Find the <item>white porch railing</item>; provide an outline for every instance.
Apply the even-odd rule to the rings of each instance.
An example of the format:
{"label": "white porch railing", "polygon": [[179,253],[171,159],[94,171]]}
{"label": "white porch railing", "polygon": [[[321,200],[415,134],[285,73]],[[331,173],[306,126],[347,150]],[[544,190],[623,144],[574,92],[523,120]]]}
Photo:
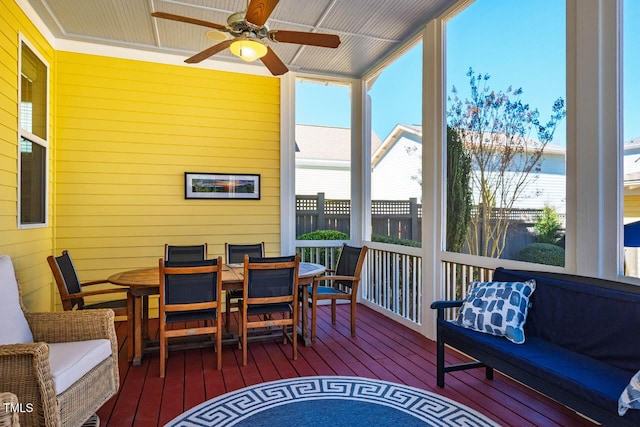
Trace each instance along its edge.
{"label": "white porch railing", "polygon": [[[422,297],[423,293],[421,248],[407,247],[375,242],[365,242],[369,249],[360,290],[363,303],[400,322],[411,328],[418,330],[423,321],[422,316]],[[442,293],[441,299],[448,300],[462,299],[468,293],[471,281],[492,281],[494,269],[500,266],[511,268],[523,268],[523,263],[497,259],[484,260],[487,265],[481,266],[469,264],[458,254],[449,254],[449,258],[462,258],[458,260],[442,260]],[[302,261],[321,263],[331,270],[335,267],[342,241],[297,241],[296,251],[301,255]],[[452,320],[457,316],[457,309],[448,309],[445,315],[447,319]],[[555,270],[562,271],[561,269],[545,266],[546,270]]]}
{"label": "white porch railing", "polygon": [[380,243],[370,242],[366,265],[366,275],[362,292],[362,298],[416,325],[422,325],[422,261],[420,248],[408,247]]}
{"label": "white porch railing", "polygon": [[[448,300],[458,300],[463,298],[468,292],[470,287],[470,283],[474,281],[491,281],[493,274],[493,268],[482,267],[454,262],[448,261],[443,261],[443,299]],[[458,309],[452,308],[445,311],[445,318],[452,321],[457,315]]]}
{"label": "white porch railing", "polygon": [[[414,324],[414,328],[421,324],[422,274],[422,268],[421,249],[373,242],[365,242],[369,249],[366,260],[361,287],[361,297],[367,304],[377,307],[380,311],[409,323]],[[335,267],[342,241],[296,241],[296,252],[300,254],[302,261],[314,262],[322,264],[331,269]]]}
{"label": "white porch railing", "polygon": [[332,241],[303,240],[299,241],[296,241],[296,253],[300,254],[301,262],[308,262],[317,263],[323,265],[328,269],[334,269],[336,265],[338,257],[343,241]]}

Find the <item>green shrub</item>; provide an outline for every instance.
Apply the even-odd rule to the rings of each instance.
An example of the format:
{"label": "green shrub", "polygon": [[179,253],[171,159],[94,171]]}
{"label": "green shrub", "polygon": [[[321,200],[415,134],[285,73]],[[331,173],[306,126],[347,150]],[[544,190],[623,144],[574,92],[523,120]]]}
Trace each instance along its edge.
{"label": "green shrub", "polygon": [[520,251],[520,260],[540,264],[558,266],[564,266],[565,260],[565,253],[564,249],[556,245],[549,243],[532,243]]}
{"label": "green shrub", "polygon": [[562,226],[559,215],[557,213],[552,207],[544,207],[540,217],[535,222],[534,227],[536,236],[539,243],[552,243],[554,244],[562,237],[560,231]]}
{"label": "green shrub", "polygon": [[421,247],[421,242],[407,239],[402,239],[390,236],[389,236],[375,234],[371,236],[373,242],[378,242],[398,245],[414,247]]}
{"label": "green shrub", "polygon": [[[335,266],[327,264],[331,258],[336,262],[341,248],[337,247],[335,248],[322,248],[316,251],[309,248],[302,248],[301,255],[302,259],[306,261],[317,262],[325,265],[329,268],[334,268]],[[298,240],[349,240],[349,234],[335,230],[317,230],[312,232],[306,233],[297,237]],[[334,252],[332,253],[327,253],[327,250]]]}
{"label": "green shrub", "polygon": [[303,234],[297,237],[298,240],[349,240],[349,235],[345,233],[335,230],[318,230]]}

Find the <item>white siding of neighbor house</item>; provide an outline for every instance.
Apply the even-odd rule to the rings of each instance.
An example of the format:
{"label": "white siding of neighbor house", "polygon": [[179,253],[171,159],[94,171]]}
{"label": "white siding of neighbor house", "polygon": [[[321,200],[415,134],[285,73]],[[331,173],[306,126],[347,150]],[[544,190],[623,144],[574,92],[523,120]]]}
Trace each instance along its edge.
{"label": "white siding of neighbor house", "polygon": [[[414,196],[420,203],[421,188],[420,183],[411,177],[418,175],[421,165],[422,144],[413,132],[405,132],[400,134],[395,143],[387,149],[386,154],[372,166],[372,200],[407,200]],[[540,164],[540,171],[529,176],[529,184],[515,203],[514,207],[524,209],[540,209],[546,206],[552,207],[559,213],[566,213],[566,189],[564,151],[556,147],[549,147],[548,152],[543,155]]]}
{"label": "white siding of neighbor house", "polygon": [[325,192],[325,199],[342,199],[346,200],[350,199],[350,170],[348,162],[345,166],[336,165],[330,166],[324,165],[320,167],[302,162],[296,162],[296,186],[295,184],[296,195],[314,195],[320,192]]}
{"label": "white siding of neighbor house", "polygon": [[325,193],[325,199],[350,199],[350,144],[351,132],[349,128],[344,128],[324,126],[297,124],[295,137],[297,150],[295,157],[296,171],[296,195],[314,195],[320,192]]}
{"label": "white siding of neighbor house", "polygon": [[528,178],[528,184],[514,205],[515,208],[526,209],[540,209],[546,206],[552,207],[559,213],[566,214],[566,191],[565,162],[564,153],[554,150],[550,152],[543,154],[540,164],[540,171],[536,173],[531,173]]}
{"label": "white siding of neighbor house", "polygon": [[420,143],[403,136],[389,149],[382,159],[372,166],[372,175],[371,184],[372,200],[407,200],[411,198],[416,198],[420,204],[422,191],[420,181],[412,178],[415,177],[421,177],[421,159],[422,147]]}
{"label": "white siding of neighbor house", "polygon": [[[296,195],[314,195],[323,191],[326,199],[350,199],[349,143],[350,137],[350,129],[298,124],[296,128],[296,142],[300,151],[296,153]],[[421,139],[421,130],[420,126],[398,125],[381,141],[374,136],[371,185],[372,200],[407,200],[414,197],[421,203],[421,183],[412,177],[420,176],[422,148]],[[546,206],[552,206],[559,213],[566,213],[565,148],[548,145],[542,158],[539,172],[530,175],[530,185],[520,196],[515,207],[525,209],[540,209]]]}
{"label": "white siding of neighbor house", "polygon": [[[295,137],[297,150],[295,155],[296,175],[296,181],[295,185],[296,195],[314,195],[320,192],[324,192],[327,199],[350,199],[351,184],[350,167],[351,141],[351,130],[346,128],[304,124],[296,124],[296,133]],[[377,135],[372,133],[372,150],[377,149],[381,142]]]}

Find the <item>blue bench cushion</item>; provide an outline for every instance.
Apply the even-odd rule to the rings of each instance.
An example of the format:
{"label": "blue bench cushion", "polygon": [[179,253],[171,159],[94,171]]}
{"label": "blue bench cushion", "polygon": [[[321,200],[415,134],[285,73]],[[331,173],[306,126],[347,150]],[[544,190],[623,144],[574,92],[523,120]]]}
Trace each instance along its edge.
{"label": "blue bench cushion", "polygon": [[573,352],[581,354],[634,373],[640,370],[640,302],[640,287],[606,280],[555,273],[509,270],[500,268],[495,271],[493,281],[521,281],[532,279],[536,280],[536,289],[530,300],[531,304],[524,329],[527,341],[535,337]]}
{"label": "blue bench cushion", "polygon": [[[497,356],[515,365],[520,369],[545,381],[553,383],[570,393],[613,413],[617,413],[619,397],[635,373],[620,369],[594,359],[566,349],[535,337],[527,337],[527,341],[523,344],[515,344],[503,338],[481,333],[456,326],[451,320],[440,323],[440,331],[446,343],[448,336],[460,338],[462,335],[466,345]],[[640,411],[629,411],[624,418],[640,422]]]}

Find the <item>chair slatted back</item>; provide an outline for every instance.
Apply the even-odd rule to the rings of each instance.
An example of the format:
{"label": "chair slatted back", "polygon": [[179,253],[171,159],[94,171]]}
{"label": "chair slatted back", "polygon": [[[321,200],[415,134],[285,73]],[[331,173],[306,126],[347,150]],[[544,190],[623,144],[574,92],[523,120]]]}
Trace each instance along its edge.
{"label": "chair slatted back", "polygon": [[251,299],[273,299],[282,298],[281,301],[293,301],[292,297],[296,293],[297,289],[299,262],[299,256],[295,255],[294,256],[274,257],[253,257],[245,256],[245,296],[251,304]]}
{"label": "chair slatted back", "polygon": [[225,243],[225,248],[226,264],[240,264],[244,262],[244,256],[247,255],[250,257],[264,257],[264,242],[256,244],[231,244]]}
{"label": "chair slatted back", "polygon": [[63,307],[65,311],[73,310],[77,305],[78,309],[82,309],[84,305],[84,300],[82,297],[78,298],[66,299],[66,296],[82,292],[81,284],[71,257],[67,250],[64,250],[61,255],[57,257],[49,256],[47,259],[54,276],[59,292],[62,298]]}
{"label": "chair slatted back", "polygon": [[[365,256],[367,251],[367,247],[355,247],[343,244],[338,260],[335,273],[338,276],[347,276],[360,277],[361,272]],[[352,289],[353,281],[342,280],[344,281],[336,281],[335,284],[346,288]]]}
{"label": "chair slatted back", "polygon": [[207,259],[208,253],[207,255],[208,250],[207,243],[200,245],[171,245],[165,244],[165,260],[170,261],[180,262],[199,261]]}
{"label": "chair slatted back", "polygon": [[184,261],[165,261],[161,259],[159,263],[160,281],[160,295],[161,313],[166,323],[179,322],[183,321],[212,319],[216,317],[220,299],[222,284],[222,260],[220,256],[217,259],[194,261],[188,263]]}

